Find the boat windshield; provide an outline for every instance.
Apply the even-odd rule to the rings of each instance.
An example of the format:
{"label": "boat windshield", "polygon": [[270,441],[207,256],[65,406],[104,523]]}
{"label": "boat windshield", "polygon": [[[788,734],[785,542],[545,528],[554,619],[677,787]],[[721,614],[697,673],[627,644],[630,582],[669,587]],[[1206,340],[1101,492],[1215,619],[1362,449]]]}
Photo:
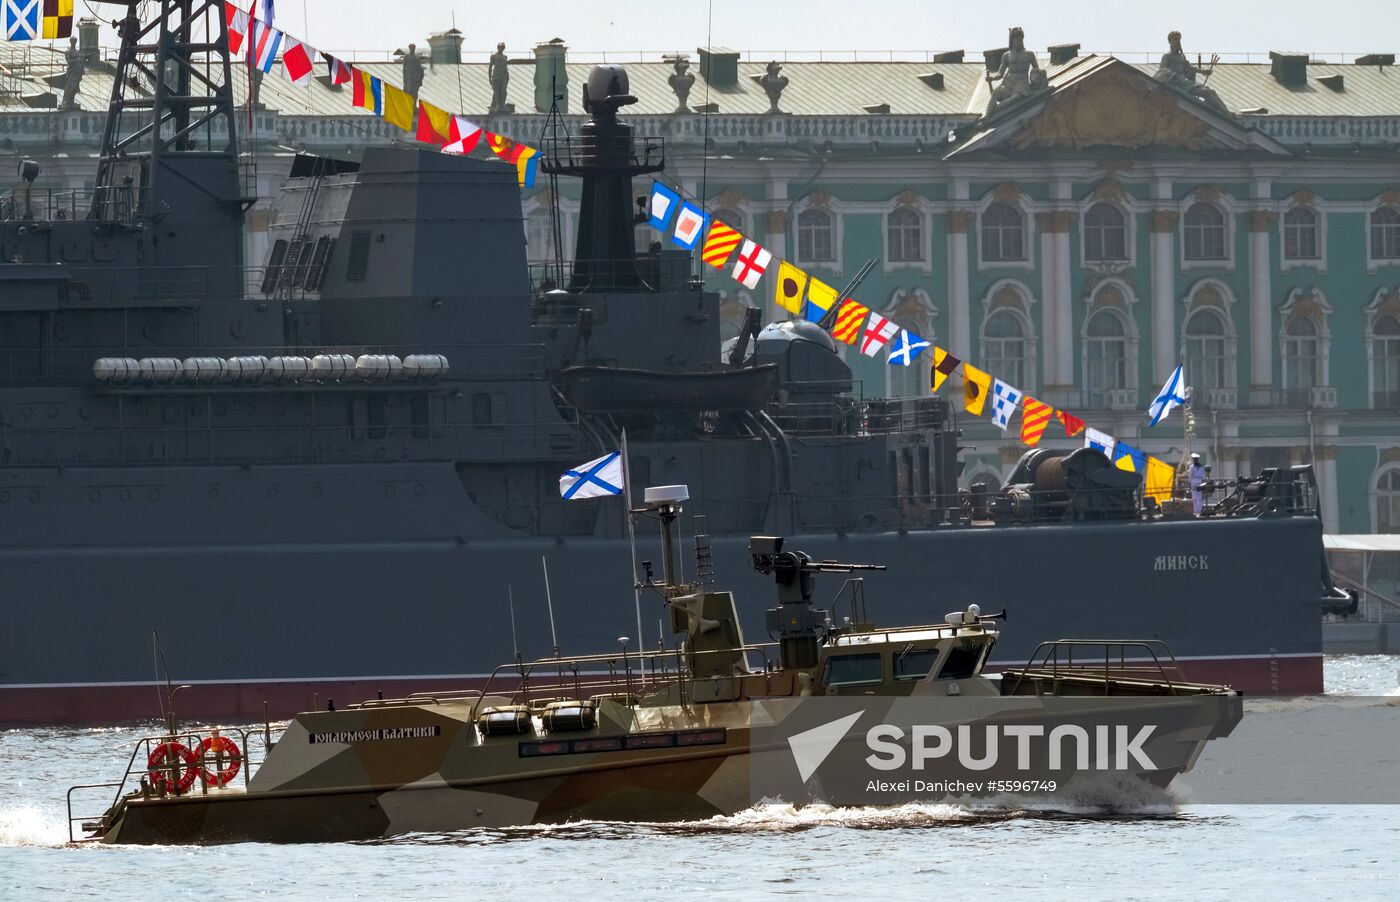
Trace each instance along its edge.
{"label": "boat windshield", "polygon": [[909,648],[895,656],[894,675],[896,680],[920,680],[927,676],[938,654],[938,648]]}
{"label": "boat windshield", "polygon": [[964,645],[957,645],[950,649],[947,657],[938,675],[940,679],[968,679],[977,673],[984,646],[980,643],[969,643]]}

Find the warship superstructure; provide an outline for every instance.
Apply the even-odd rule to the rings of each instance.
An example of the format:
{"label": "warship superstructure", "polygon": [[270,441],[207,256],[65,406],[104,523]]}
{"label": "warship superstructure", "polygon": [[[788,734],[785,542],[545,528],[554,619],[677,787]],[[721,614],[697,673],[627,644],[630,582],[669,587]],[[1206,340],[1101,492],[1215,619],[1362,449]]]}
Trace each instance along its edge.
{"label": "warship superstructure", "polygon": [[655,611],[642,615],[614,578],[634,571],[620,502],[562,500],[559,474],[628,440],[635,483],[690,482],[717,578],[743,592],[757,577],[729,564],[753,533],[785,534],[820,557],[886,560],[897,574],[887,609],[894,622],[928,621],[933,611],[998,597],[1011,605],[1019,627],[991,667],[1026,659],[1031,635],[1130,636],[1171,641],[1190,677],[1272,694],[1321,690],[1320,610],[1340,602],[1328,579],[1312,473],[1301,467],[1243,480],[1204,517],[1142,506],[1138,482],[1091,451],[1029,454],[990,505],[959,492],[958,429],[944,398],[861,399],[829,335],[815,323],[750,321],[740,338],[722,346],[717,296],[702,289],[686,252],[635,249],[635,178],[664,168],[664,142],[635,134],[619,112],[629,100],[625,70],[599,66],[584,88],[588,125],[545,146],[550,177],[582,179],[576,258],[536,270],[527,266],[518,187],[511,167],[408,147],[369,148],[358,163],[303,156],[275,203],[269,260],[242,260],[241,221],[250,204],[219,5],[162,0],[146,22],[130,2],[95,188],[57,196],[34,188],[35,167],[24,163],[0,224],[0,571],[5,574],[6,628],[0,632],[0,722],[98,722],[154,715],[152,631],[186,703],[217,719],[285,714],[319,699],[480,683],[515,626],[527,654],[550,650],[545,564],[560,632],[587,648],[640,629],[634,645],[654,643]]}

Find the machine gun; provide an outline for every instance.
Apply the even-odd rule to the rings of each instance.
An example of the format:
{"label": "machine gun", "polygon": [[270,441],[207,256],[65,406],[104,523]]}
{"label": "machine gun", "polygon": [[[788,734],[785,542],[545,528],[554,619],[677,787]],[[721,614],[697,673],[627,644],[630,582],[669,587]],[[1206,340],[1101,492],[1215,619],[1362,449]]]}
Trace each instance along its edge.
{"label": "machine gun", "polygon": [[767,611],[767,629],[779,640],[781,665],[784,669],[813,667],[817,664],[819,639],[826,626],[828,611],[812,608],[812,592],[815,574],[886,570],[886,565],[849,563],[830,560],[814,561],[805,553],[797,551],[783,551],[783,537],[753,536],[750,540],[750,564],[757,573],[773,576],[778,591],[778,606]]}

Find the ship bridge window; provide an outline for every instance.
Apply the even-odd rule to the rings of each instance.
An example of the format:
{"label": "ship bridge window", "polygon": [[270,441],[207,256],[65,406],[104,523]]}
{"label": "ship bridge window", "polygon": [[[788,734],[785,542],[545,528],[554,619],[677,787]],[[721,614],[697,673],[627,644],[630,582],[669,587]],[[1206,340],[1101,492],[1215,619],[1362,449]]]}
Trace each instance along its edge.
{"label": "ship bridge window", "polygon": [[347,260],[346,281],[354,283],[364,282],[367,276],[371,239],[370,233],[366,231],[352,232],[349,255]]}
{"label": "ship bridge window", "polygon": [[265,270],[261,286],[261,293],[271,295],[275,289],[288,248],[288,242],[284,239],[279,239],[273,245],[267,266]]}
{"label": "ship bridge window", "polygon": [[938,648],[909,648],[896,655],[894,662],[894,679],[899,680],[921,680],[927,676],[938,654]]}
{"label": "ship bridge window", "polygon": [[302,287],[307,291],[316,291],[320,289],[324,276],[328,269],[331,254],[334,244],[333,240],[326,236],[322,236],[317,240],[314,253],[306,270]]}
{"label": "ship bridge window", "polygon": [[492,397],[489,393],[479,392],[472,395],[471,411],[472,423],[476,425],[490,425],[493,421]]}
{"label": "ship bridge window", "polygon": [[823,684],[830,687],[875,684],[883,682],[883,669],[880,653],[863,653],[833,656],[828,659],[823,676]]}
{"label": "ship bridge window", "polygon": [[969,642],[965,644],[954,646],[950,651],[938,674],[938,679],[968,679],[977,673],[980,660],[984,650],[983,644],[978,642]]}

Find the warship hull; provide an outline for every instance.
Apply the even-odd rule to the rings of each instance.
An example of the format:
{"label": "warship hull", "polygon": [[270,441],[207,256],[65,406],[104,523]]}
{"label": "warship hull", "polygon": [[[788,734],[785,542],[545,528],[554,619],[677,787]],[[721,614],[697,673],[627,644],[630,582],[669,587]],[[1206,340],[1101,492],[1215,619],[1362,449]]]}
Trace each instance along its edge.
{"label": "warship hull", "polygon": [[[566,652],[617,647],[618,636],[654,649],[662,631],[660,604],[626,591],[633,570],[618,499],[577,503],[597,515],[597,535],[571,538],[513,536],[469,502],[451,464],[383,464],[333,467],[179,468],[156,473],[147,469],[2,470],[0,563],[8,588],[7,627],[0,635],[0,722],[14,724],[106,723],[158,717],[165,679],[192,687],[179,695],[180,709],[203,719],[257,721],[338,702],[478,685],[516,647],[527,656],[547,656],[559,636]],[[1229,684],[1250,694],[1308,694],[1322,692],[1320,526],[1313,516],[995,526],[882,532],[804,533],[791,538],[817,557],[889,564],[890,571],[866,580],[867,617],[885,626],[923,622],[972,603],[1010,613],[989,669],[1023,664],[1039,640],[1056,637],[1161,639],[1171,645],[1189,679]],[[715,581],[746,595],[762,589],[763,578],[744,567],[747,535],[712,535]],[[763,611],[739,611],[749,636],[762,638]],[[657,542],[638,543],[639,560],[661,560]],[[837,623],[854,613],[844,599],[831,606]],[[164,664],[153,663],[152,632],[158,633]],[[698,499],[686,513],[706,512]]]}

